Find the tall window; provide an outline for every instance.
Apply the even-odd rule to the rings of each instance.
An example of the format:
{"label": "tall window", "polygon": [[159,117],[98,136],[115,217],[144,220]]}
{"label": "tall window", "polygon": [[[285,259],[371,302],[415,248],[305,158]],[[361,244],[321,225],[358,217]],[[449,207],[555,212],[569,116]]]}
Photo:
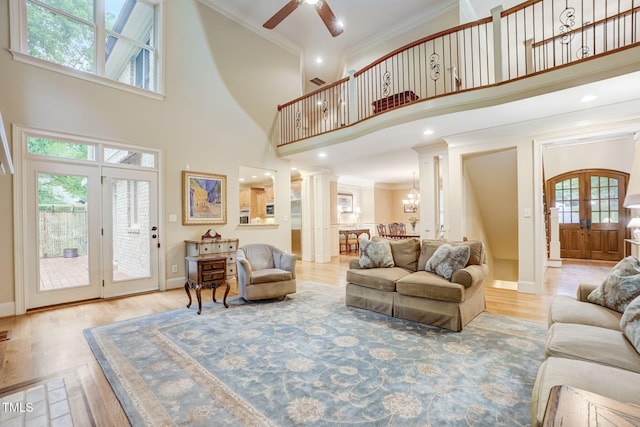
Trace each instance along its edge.
{"label": "tall window", "polygon": [[83,72],[92,74],[129,85],[152,91],[158,91],[157,72],[158,66],[157,7],[145,2],[133,0],[12,0],[12,11],[25,11],[14,16],[20,16],[18,24],[21,30],[16,33],[21,40],[11,43],[14,49],[32,57]]}

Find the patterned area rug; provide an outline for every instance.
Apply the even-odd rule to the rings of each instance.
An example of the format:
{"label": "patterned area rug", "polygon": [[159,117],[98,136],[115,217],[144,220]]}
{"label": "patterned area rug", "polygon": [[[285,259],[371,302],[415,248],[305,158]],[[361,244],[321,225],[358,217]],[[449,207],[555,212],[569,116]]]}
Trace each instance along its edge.
{"label": "patterned area rug", "polygon": [[85,330],[85,335],[132,424],[136,426],[186,425],[273,426],[524,426],[530,424],[530,397],[537,370],[543,359],[546,324],[484,313],[477,317],[461,332],[453,332],[344,306],[343,287],[306,282],[298,284],[298,292],[279,302],[245,303],[239,299],[231,299],[229,310],[210,302],[204,305],[202,315],[198,316],[193,309],[181,309]]}

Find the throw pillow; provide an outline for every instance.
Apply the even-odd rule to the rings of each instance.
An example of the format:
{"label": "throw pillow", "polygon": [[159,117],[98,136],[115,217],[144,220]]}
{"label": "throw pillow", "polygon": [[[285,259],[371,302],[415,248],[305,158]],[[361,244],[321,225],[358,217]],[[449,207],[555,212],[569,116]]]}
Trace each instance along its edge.
{"label": "throw pillow", "polygon": [[470,247],[465,245],[453,246],[450,244],[446,243],[439,246],[427,262],[425,267],[425,271],[434,273],[450,281],[454,271],[465,267],[470,257]]}
{"label": "throw pillow", "polygon": [[360,250],[360,256],[359,263],[360,267],[366,269],[370,268],[389,267],[394,267],[394,262],[390,246],[389,241],[385,240],[372,241],[363,237],[359,242]]}
{"label": "throw pillow", "polygon": [[640,295],[640,262],[634,256],[628,256],[615,265],[609,273],[602,284],[591,292],[587,297],[588,301],[608,308],[623,313],[631,301]]}
{"label": "throw pillow", "polygon": [[637,297],[629,304],[624,312],[620,322],[620,326],[624,333],[625,337],[629,340],[636,350],[640,353],[640,296]]}

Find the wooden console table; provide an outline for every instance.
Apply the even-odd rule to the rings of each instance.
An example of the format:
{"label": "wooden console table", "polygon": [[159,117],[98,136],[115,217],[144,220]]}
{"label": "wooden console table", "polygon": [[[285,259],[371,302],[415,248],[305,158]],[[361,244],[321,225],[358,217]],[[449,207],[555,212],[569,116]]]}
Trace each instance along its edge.
{"label": "wooden console table", "polygon": [[412,91],[403,91],[405,92],[398,93],[372,102],[373,109],[373,113],[376,114],[402,105],[408,103],[418,100],[419,97]]}
{"label": "wooden console table", "polygon": [[593,393],[566,385],[552,387],[551,389],[542,425],[544,427],[591,427],[614,426],[640,426],[640,407],[624,403]]}
{"label": "wooden console table", "polygon": [[226,300],[230,287],[227,278],[226,256],[219,256],[203,255],[201,256],[190,256],[186,257],[187,267],[187,280],[185,284],[185,290],[188,296],[189,301],[186,307],[190,308],[192,301],[190,289],[195,289],[198,303],[198,309],[197,314],[201,314],[202,308],[201,289],[212,289],[213,296],[212,299],[215,304],[216,300],[215,295],[216,288],[226,284],[226,288],[223,299],[223,305],[228,308]]}
{"label": "wooden console table", "polygon": [[239,246],[239,239],[221,239],[185,240],[186,256],[213,255],[226,257],[227,261],[226,263],[227,275],[228,278],[236,277],[237,273],[236,270],[237,268],[235,259],[237,250]]}
{"label": "wooden console table", "polygon": [[[356,236],[356,252],[359,251],[359,245],[358,241],[361,234],[366,234],[370,236],[370,229],[339,229],[338,234],[344,236],[345,240],[345,249],[343,252],[340,245],[340,253],[347,253],[351,252],[348,245],[348,238],[351,234]],[[339,241],[340,243],[340,238]]]}

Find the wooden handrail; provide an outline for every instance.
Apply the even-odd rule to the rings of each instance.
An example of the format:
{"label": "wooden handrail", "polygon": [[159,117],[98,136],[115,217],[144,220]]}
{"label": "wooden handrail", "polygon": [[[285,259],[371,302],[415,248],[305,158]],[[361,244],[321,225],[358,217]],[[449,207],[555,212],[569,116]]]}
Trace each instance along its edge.
{"label": "wooden handrail", "polygon": [[627,15],[632,14],[636,12],[640,12],[640,6],[638,6],[613,16],[601,19],[592,23],[587,24],[575,29],[562,34],[557,35],[532,44],[532,48],[536,48],[551,41],[554,41],[558,39],[564,38],[575,33],[579,33],[591,28],[594,28],[606,22],[615,20],[622,19]]}
{"label": "wooden handrail", "polygon": [[297,98],[284,104],[278,105],[277,107],[279,111],[297,102],[311,97],[315,95],[326,91],[332,88],[348,81],[350,77],[346,77],[342,79],[330,84],[325,87],[321,88]]}
{"label": "wooden handrail", "polygon": [[423,38],[399,48],[389,53],[383,57],[366,66],[360,70],[353,74],[355,78],[377,65],[400,53],[432,40],[470,28],[486,24],[492,22],[492,17],[488,17],[483,19],[460,25],[451,29],[448,29]]}
{"label": "wooden handrail", "polygon": [[501,12],[501,18],[503,18],[511,14],[515,13],[519,11],[535,4],[544,1],[542,0],[530,0]]}

